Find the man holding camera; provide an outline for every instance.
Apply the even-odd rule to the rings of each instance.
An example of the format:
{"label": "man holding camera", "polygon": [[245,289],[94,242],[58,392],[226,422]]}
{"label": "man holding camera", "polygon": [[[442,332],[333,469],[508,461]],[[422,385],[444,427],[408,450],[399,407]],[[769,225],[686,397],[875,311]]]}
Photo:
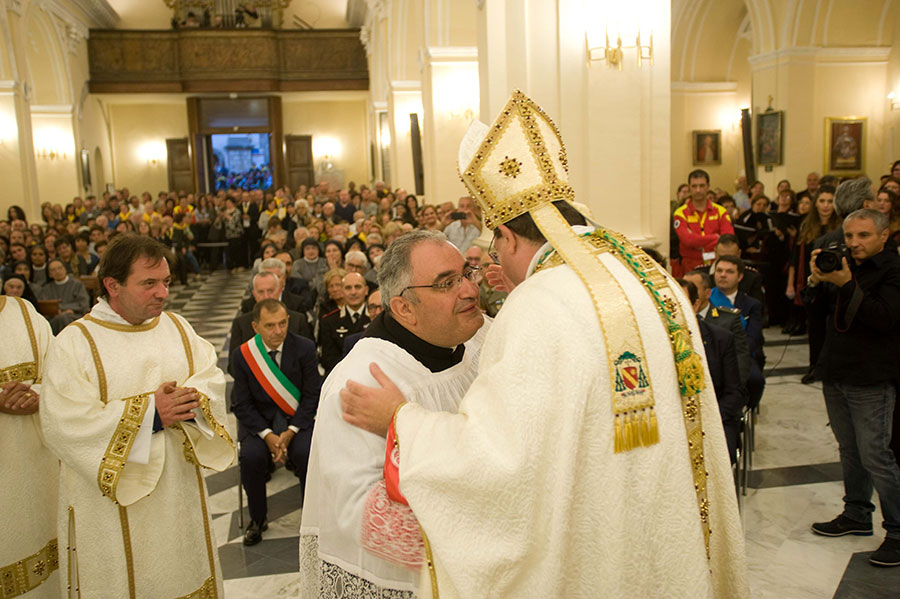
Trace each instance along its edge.
{"label": "man holding camera", "polygon": [[845,489],[843,513],[830,522],[817,522],[812,525],[813,532],[824,536],[873,535],[871,491],[876,489],[880,498],[886,533],[885,541],[868,559],[875,566],[900,566],[900,469],[890,448],[892,419],[895,405],[900,366],[894,349],[900,339],[900,258],[893,243],[888,242],[889,224],[885,216],[873,210],[861,209],[847,215],[843,227],[846,247],[818,249],[811,253],[809,284],[805,292],[811,309],[826,322],[825,343],[816,367],[816,376],[822,380],[826,406],[832,429],[839,446]]}
{"label": "man holding camera", "polygon": [[457,247],[462,253],[466,252],[481,233],[482,229],[481,215],[472,198],[468,196],[460,197],[457,211],[450,212],[447,216],[449,220],[443,231],[451,243]]}

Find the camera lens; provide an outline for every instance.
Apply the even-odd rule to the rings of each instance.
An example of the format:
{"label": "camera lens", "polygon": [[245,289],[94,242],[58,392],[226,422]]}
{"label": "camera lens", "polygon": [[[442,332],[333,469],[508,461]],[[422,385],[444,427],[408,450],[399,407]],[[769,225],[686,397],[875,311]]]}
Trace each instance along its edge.
{"label": "camera lens", "polygon": [[836,254],[833,250],[824,250],[816,256],[815,263],[818,269],[824,273],[829,273],[839,269],[840,267],[840,262]]}

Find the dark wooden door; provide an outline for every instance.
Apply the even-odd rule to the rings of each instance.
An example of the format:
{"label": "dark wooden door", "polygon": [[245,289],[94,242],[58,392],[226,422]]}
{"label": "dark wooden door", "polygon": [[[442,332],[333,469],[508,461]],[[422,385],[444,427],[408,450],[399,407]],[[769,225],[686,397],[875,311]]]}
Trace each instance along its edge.
{"label": "dark wooden door", "polygon": [[311,141],[312,137],[308,135],[285,135],[285,140],[288,177],[288,184],[293,192],[301,185],[312,186],[314,182],[314,167]]}
{"label": "dark wooden door", "polygon": [[168,182],[170,191],[183,191],[191,193],[195,192],[195,183],[193,167],[188,138],[177,138],[175,139],[166,139],[167,152]]}

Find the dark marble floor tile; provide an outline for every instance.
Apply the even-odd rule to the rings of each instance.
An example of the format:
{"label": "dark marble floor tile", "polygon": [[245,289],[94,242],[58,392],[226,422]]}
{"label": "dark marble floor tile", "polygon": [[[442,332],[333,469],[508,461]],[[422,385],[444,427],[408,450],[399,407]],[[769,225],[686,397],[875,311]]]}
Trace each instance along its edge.
{"label": "dark marble floor tile", "polygon": [[838,481],[842,480],[841,466],[839,462],[798,466],[753,470],[749,474],[748,487],[758,489],[810,484],[814,483]]}
{"label": "dark marble floor tile", "polygon": [[897,599],[900,595],[900,567],[888,568],[879,568],[871,565],[868,561],[870,552],[854,553],[848,564],[841,582],[834,595],[834,599]]}

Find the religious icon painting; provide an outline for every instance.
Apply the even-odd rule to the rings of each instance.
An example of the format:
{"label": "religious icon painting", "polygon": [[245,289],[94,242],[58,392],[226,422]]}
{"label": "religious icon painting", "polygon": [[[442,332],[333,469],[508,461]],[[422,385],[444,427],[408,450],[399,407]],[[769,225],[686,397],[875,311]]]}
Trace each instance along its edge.
{"label": "religious icon painting", "polygon": [[857,176],[863,174],[865,162],[865,132],[867,119],[863,117],[845,117],[841,118],[829,117],[825,119],[825,173],[841,176]]}
{"label": "religious icon painting", "polygon": [[721,164],[721,130],[696,130],[692,132],[692,157],[694,166],[707,165],[716,165]]}
{"label": "religious icon painting", "polygon": [[757,160],[758,166],[772,166],[781,165],[783,161],[782,154],[782,139],[784,112],[780,111],[769,110],[757,116],[757,129],[756,134]]}

